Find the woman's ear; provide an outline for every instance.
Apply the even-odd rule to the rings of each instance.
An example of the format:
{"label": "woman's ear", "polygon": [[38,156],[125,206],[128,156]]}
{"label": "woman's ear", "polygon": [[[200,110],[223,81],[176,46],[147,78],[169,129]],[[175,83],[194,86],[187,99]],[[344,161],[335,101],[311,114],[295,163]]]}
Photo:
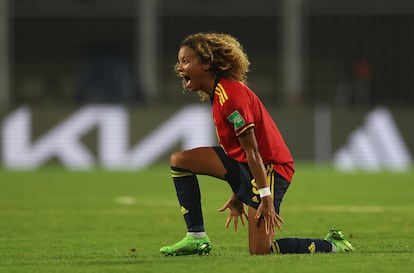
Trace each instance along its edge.
{"label": "woman's ear", "polygon": [[211,64],[209,63],[205,63],[207,64],[203,64],[203,69],[204,71],[208,71],[211,70]]}

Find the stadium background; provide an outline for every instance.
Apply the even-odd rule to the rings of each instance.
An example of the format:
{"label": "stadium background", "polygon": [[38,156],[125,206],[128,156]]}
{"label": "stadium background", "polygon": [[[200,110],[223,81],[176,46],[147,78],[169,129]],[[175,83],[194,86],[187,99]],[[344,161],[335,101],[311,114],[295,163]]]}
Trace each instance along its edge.
{"label": "stadium background", "polygon": [[[179,42],[190,32],[213,31],[230,33],[237,37],[244,46],[252,62],[248,82],[272,112],[297,160],[330,162],[334,151],[346,144],[350,133],[363,124],[367,113],[379,106],[384,106],[391,110],[394,119],[412,155],[414,148],[414,131],[412,123],[414,101],[412,67],[414,60],[414,2],[407,0],[367,0],[363,1],[331,0],[262,0],[258,1],[144,0],[139,1],[127,0],[48,0],[38,1],[16,0],[0,0],[0,115],[1,121],[20,105],[28,105],[33,112],[33,140],[82,106],[95,103],[126,105],[131,115],[130,122],[132,141],[138,141],[183,106],[198,101],[195,96],[182,96],[180,84],[172,71]],[[314,147],[318,137],[315,127],[315,112],[329,117],[329,147],[320,153]],[[95,147],[95,138],[91,136],[85,140],[91,148]]]}

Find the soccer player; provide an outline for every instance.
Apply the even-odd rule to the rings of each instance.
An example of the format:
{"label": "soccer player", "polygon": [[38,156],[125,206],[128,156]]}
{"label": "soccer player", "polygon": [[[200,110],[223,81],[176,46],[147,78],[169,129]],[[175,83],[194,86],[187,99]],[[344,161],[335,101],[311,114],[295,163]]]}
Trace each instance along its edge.
{"label": "soccer player", "polygon": [[[246,218],[248,222],[249,250],[252,255],[276,253],[348,252],[354,249],[341,231],[332,229],[324,239],[293,238],[273,239],[276,229],[281,229],[283,221],[279,214],[280,205],[294,173],[294,161],[277,126],[260,100],[246,85],[246,76],[250,63],[240,43],[231,35],[215,33],[197,33],[187,36],[181,43],[178,54],[178,61],[175,67],[177,74],[181,78],[185,90],[198,93],[202,100],[210,100],[214,122],[220,146],[210,147],[201,147],[173,153],[170,160],[172,176],[181,210],[187,226],[187,235],[180,241],[170,246],[161,247],[160,252],[165,255],[177,255],[208,254],[213,247],[204,227],[197,174],[207,175],[227,181],[233,193],[231,197],[219,211],[229,210],[226,227],[233,221],[236,230],[239,218],[243,225]],[[246,214],[245,204],[248,208]]]}

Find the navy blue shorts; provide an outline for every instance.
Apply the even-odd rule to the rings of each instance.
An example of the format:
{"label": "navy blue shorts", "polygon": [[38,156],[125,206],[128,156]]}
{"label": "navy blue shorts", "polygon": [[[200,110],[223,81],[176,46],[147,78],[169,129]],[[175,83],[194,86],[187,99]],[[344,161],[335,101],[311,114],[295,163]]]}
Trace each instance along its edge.
{"label": "navy blue shorts", "polygon": [[[238,162],[228,156],[221,147],[216,146],[213,147],[221,160],[227,172],[225,178],[232,190],[239,198],[242,202],[251,207],[257,209],[260,203],[260,197],[258,189],[254,179],[247,164]],[[267,174],[268,183],[273,197],[275,210],[279,215],[280,205],[283,199],[283,197],[290,184],[287,180],[274,171],[272,163],[265,166]]]}

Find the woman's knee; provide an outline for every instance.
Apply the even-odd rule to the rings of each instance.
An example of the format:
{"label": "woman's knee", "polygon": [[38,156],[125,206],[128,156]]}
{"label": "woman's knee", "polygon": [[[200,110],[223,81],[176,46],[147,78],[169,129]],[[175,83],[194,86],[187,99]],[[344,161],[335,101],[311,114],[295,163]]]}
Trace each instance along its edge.
{"label": "woman's knee", "polygon": [[249,247],[249,251],[251,255],[265,255],[270,253],[271,246],[263,245],[252,245],[252,243]]}
{"label": "woman's knee", "polygon": [[183,160],[183,152],[181,151],[175,151],[177,152],[173,152],[170,157],[170,165],[176,167],[182,167],[180,166]]}

